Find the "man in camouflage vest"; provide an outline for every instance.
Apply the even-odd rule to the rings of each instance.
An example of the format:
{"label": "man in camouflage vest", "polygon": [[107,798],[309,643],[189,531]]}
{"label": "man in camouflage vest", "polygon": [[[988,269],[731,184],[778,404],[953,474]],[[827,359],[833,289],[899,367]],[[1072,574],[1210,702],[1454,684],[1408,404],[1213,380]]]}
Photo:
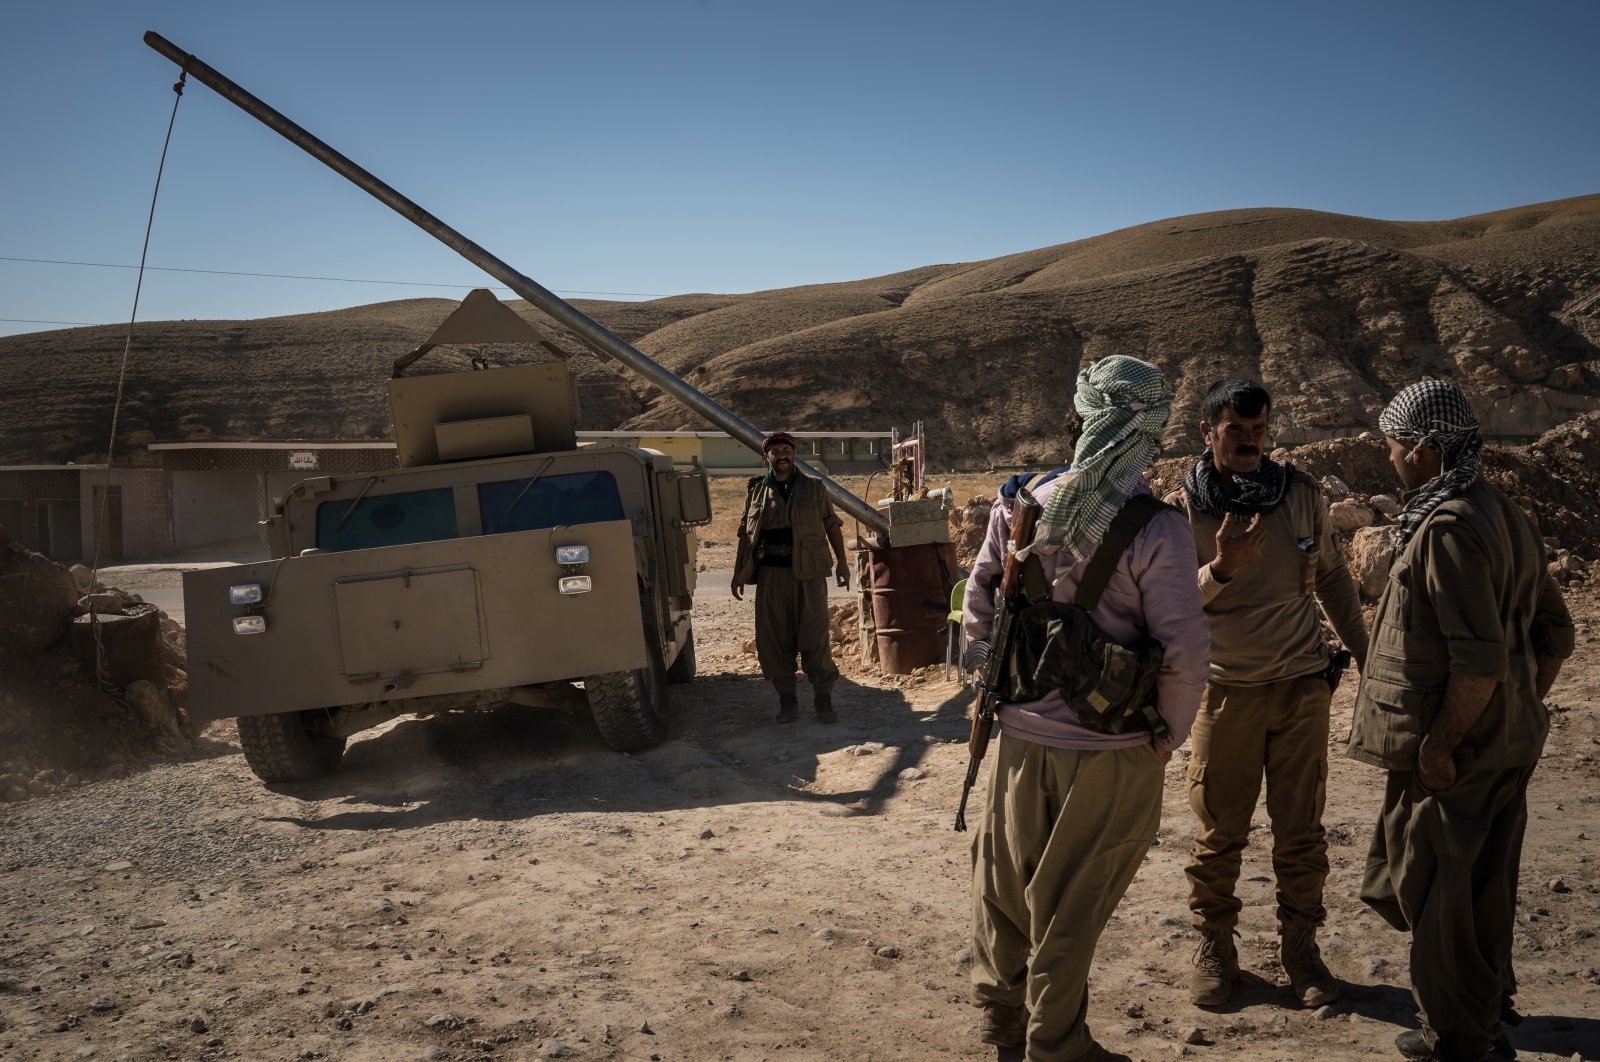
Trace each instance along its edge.
{"label": "man in camouflage vest", "polygon": [[776,723],[792,723],[798,719],[796,656],[812,686],[817,721],[826,723],[836,721],[831,694],[840,673],[831,656],[827,596],[830,546],[834,562],[831,571],[840,587],[849,587],[849,570],[840,521],[822,481],[801,472],[795,465],[795,440],[786,432],[775,432],[763,441],[767,473],[749,479],[746,506],[739,533],[737,561],[730,591],[741,601],[744,586],[755,583],[756,649],[763,676],[774,685],[781,701]]}

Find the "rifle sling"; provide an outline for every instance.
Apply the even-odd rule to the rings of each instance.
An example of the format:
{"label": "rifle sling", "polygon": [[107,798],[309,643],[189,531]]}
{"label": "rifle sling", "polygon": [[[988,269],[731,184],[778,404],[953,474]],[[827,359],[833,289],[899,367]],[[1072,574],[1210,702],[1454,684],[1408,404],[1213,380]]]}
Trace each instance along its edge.
{"label": "rifle sling", "polygon": [[[1148,493],[1135,493],[1129,497],[1114,518],[1106,534],[1090,559],[1077,589],[1074,603],[1087,612],[1094,612],[1121,556],[1150,521],[1162,511],[1173,508]],[[1050,598],[1050,589],[1039,560],[1031,553],[1022,571],[1027,597],[1030,603],[1042,603]]]}

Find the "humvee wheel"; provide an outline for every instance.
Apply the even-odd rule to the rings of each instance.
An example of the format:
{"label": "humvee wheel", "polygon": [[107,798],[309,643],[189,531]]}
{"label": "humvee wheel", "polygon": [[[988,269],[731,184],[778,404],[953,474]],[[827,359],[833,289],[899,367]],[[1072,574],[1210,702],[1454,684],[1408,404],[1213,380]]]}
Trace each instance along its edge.
{"label": "humvee wheel", "polygon": [[339,765],[347,741],[328,732],[326,714],[318,709],[295,712],[239,717],[237,721],[240,743],[249,767],[260,779],[269,783],[309,781],[331,772]]}
{"label": "humvee wheel", "polygon": [[584,681],[592,716],[607,746],[618,752],[638,751],[660,744],[667,736],[669,724],[667,708],[665,671],[654,661],[645,668],[592,676]]}
{"label": "humvee wheel", "polygon": [[677,657],[667,671],[667,682],[674,684],[685,684],[693,681],[696,673],[696,664],[694,634],[691,626],[688,632],[684,643]]}

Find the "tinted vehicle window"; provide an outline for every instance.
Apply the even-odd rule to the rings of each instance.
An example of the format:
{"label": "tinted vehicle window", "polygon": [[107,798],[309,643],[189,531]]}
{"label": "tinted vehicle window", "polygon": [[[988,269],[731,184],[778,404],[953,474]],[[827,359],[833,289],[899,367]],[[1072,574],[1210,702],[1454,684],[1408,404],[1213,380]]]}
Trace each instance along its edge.
{"label": "tinted vehicle window", "polygon": [[608,471],[540,476],[529,489],[527,479],[480,484],[477,490],[484,534],[531,530],[624,519],[624,511],[615,479]]}
{"label": "tinted vehicle window", "polygon": [[350,499],[322,502],[317,509],[317,547],[329,551],[343,551],[432,541],[457,537],[458,533],[453,492],[449,487],[429,490],[372,496],[361,499],[346,521],[345,516],[352,504]]}

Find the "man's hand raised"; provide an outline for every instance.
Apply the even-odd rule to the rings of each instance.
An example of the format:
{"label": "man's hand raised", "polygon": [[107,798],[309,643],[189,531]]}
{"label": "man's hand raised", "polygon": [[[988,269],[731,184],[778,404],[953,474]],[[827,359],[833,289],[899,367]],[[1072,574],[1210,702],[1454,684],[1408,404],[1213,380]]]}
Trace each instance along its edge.
{"label": "man's hand raised", "polygon": [[1265,533],[1260,514],[1254,515],[1246,525],[1241,517],[1228,512],[1224,518],[1215,538],[1216,544],[1216,557],[1211,563],[1212,574],[1220,581],[1227,582],[1260,556],[1264,543]]}

